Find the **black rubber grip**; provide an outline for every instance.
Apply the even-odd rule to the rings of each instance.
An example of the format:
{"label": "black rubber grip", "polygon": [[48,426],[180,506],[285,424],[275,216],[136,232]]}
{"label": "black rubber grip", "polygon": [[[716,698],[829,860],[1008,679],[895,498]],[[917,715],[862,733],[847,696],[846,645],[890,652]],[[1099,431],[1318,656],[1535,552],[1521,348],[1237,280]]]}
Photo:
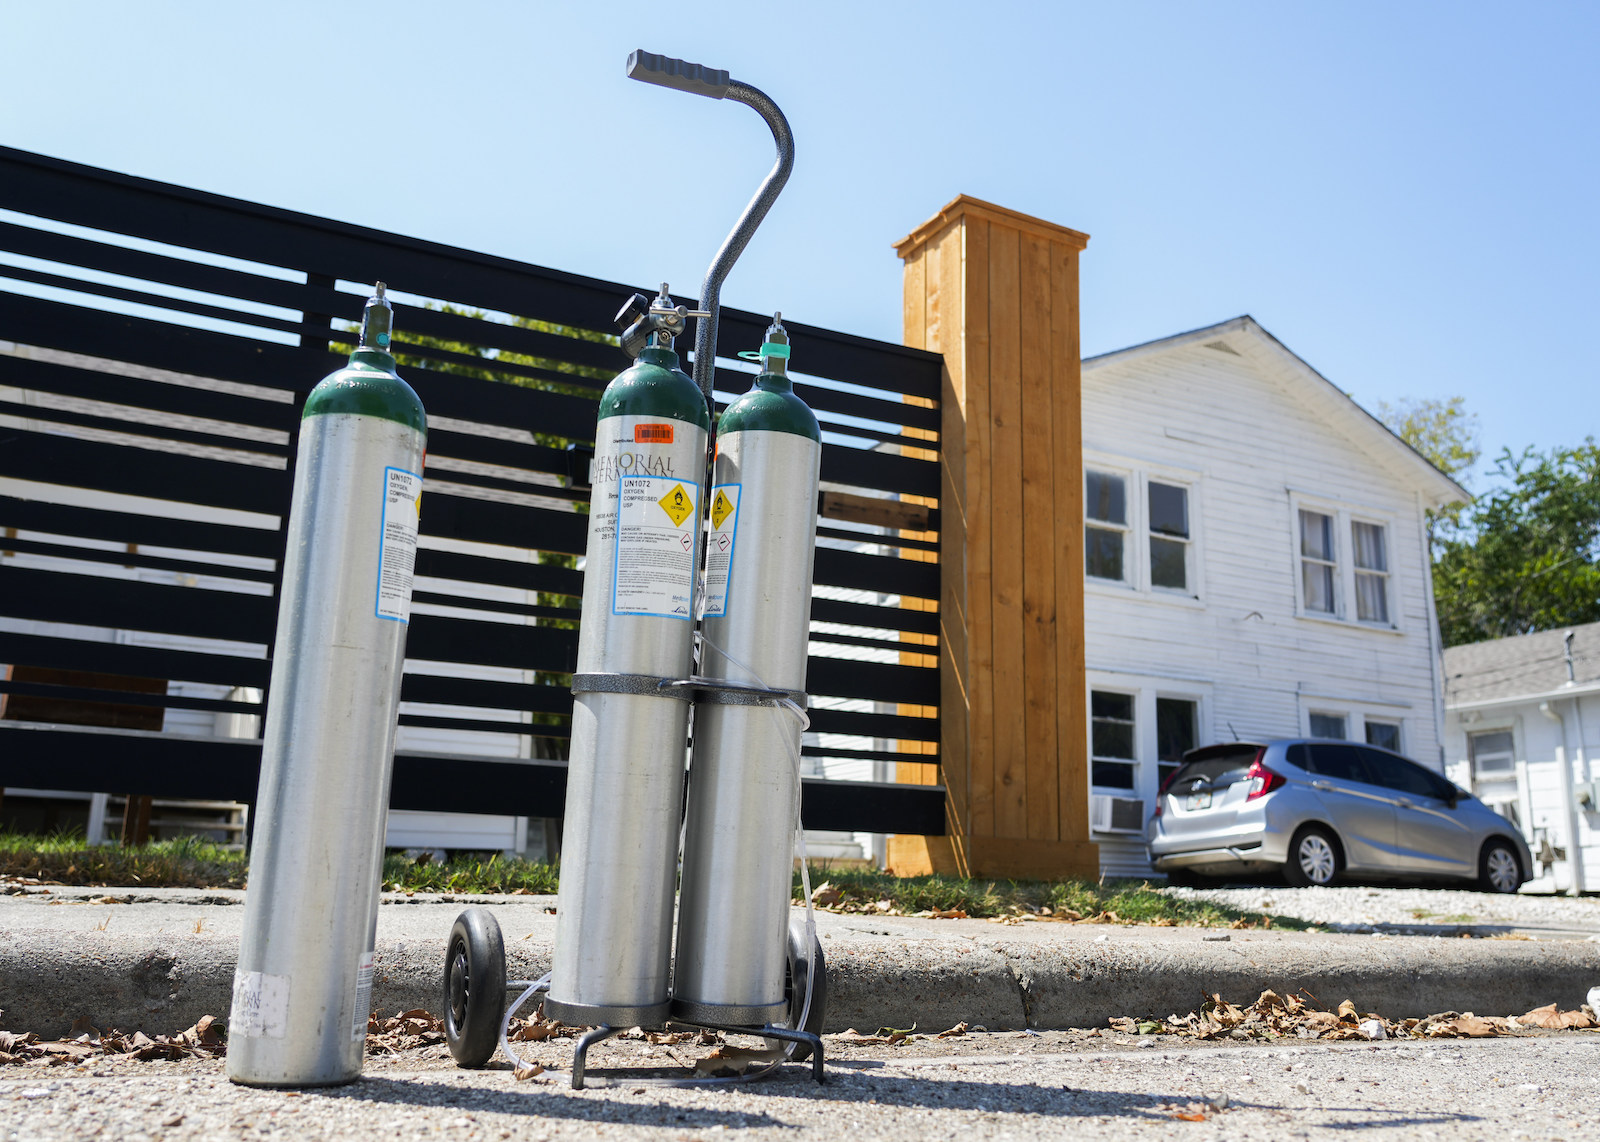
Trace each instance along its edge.
{"label": "black rubber grip", "polygon": [[724,98],[729,84],[729,75],[727,71],[709,69],[698,64],[646,52],[641,49],[630,53],[627,64],[627,77],[715,99]]}

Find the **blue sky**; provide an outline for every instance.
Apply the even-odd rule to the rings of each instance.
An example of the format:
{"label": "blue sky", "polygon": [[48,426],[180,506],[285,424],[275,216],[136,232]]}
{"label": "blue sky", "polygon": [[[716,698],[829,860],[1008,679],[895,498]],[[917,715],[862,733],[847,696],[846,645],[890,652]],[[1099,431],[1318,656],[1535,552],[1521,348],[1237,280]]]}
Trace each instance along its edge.
{"label": "blue sky", "polygon": [[1575,3],[821,3],[792,5],[485,2],[142,3],[0,0],[0,144],[606,278],[672,284],[689,294],[772,159],[770,138],[754,112],[625,80],[624,59],[637,46],[723,68],[775,97],[797,134],[796,175],[724,288],[724,303],[890,340],[900,340],[900,265],[890,245],[960,192],[1091,233],[1083,265],[1084,352],[1102,352],[1248,313],[1368,408],[1382,398],[1463,396],[1480,419],[1484,452],[1577,443],[1600,428],[1593,346],[1599,309],[1600,5]]}

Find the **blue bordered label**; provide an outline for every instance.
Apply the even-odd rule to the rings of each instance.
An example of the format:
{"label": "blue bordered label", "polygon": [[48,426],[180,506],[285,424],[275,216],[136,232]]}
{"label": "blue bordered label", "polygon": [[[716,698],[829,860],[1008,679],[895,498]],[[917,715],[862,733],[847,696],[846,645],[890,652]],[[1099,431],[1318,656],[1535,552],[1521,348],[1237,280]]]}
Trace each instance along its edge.
{"label": "blue bordered label", "polygon": [[420,499],[423,483],[421,475],[396,467],[385,467],[380,559],[377,580],[375,615],[381,619],[409,622],[420,517]]}
{"label": "blue bordered label", "polygon": [[710,529],[707,542],[704,615],[709,618],[726,616],[733,556],[736,545],[738,520],[742,485],[737,483],[714,485],[711,496]]}
{"label": "blue bordered label", "polygon": [[644,615],[692,620],[695,571],[695,535],[700,522],[697,482],[672,477],[645,475],[620,475],[618,479],[618,516],[613,578],[612,614],[620,615]]}

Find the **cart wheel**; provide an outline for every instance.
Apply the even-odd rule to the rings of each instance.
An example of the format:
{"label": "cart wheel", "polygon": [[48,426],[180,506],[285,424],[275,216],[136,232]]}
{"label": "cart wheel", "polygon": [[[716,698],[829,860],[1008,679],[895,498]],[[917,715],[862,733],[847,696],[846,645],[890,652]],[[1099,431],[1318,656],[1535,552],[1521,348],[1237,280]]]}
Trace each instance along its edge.
{"label": "cart wheel", "polygon": [[[804,927],[792,926],[789,935],[788,970],[789,1026],[820,1036],[825,1020],[827,989],[826,963],[820,941],[813,937],[810,948],[805,947]],[[811,1047],[804,1044],[788,1044],[789,1058],[794,1061],[804,1061],[811,1056]],[[815,988],[803,1027],[799,1022],[805,1006],[808,983]],[[810,964],[815,961],[814,982],[810,973]]]}
{"label": "cart wheel", "polygon": [[447,946],[443,984],[444,1019],[449,1050],[460,1067],[477,1069],[485,1066],[498,1045],[499,1025],[505,1010],[506,972],[503,939],[496,919],[484,908],[472,908],[460,913],[453,926]]}

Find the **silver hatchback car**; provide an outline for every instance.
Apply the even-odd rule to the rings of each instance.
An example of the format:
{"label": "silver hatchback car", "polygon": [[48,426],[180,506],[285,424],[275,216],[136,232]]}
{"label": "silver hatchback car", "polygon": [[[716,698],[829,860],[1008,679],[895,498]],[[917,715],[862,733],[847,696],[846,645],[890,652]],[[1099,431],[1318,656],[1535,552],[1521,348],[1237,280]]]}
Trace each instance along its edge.
{"label": "silver hatchback car", "polygon": [[1531,877],[1532,858],[1525,840],[1510,822],[1441,776],[1389,750],[1348,741],[1293,739],[1263,743],[1228,743],[1191,750],[1163,786],[1145,833],[1152,864],[1174,880],[1280,870],[1290,885],[1328,885],[1343,873],[1376,878],[1455,878],[1474,882],[1484,891],[1512,893]]}

